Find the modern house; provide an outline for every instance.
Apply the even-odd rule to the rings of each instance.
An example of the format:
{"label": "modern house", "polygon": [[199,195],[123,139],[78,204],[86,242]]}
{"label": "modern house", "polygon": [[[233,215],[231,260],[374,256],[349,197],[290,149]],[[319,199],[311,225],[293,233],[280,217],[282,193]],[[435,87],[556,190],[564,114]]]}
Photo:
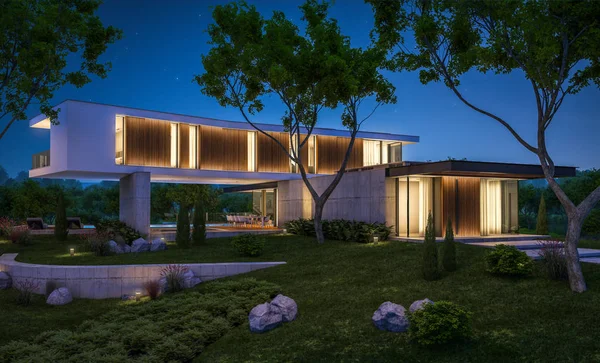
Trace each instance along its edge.
{"label": "modern house", "polygon": [[[255,208],[265,215],[271,215],[277,225],[299,217],[311,218],[313,208],[312,200],[294,164],[277,144],[247,123],[219,120],[86,102],[68,100],[56,106],[59,110],[58,125],[52,125],[43,114],[30,120],[30,127],[50,130],[50,149],[34,155],[29,177],[41,178],[120,180],[120,219],[143,233],[150,234],[150,182],[219,184],[232,185],[225,191],[252,192]],[[420,141],[418,136],[373,132],[359,132],[348,165],[348,171],[326,205],[323,218],[341,218],[394,224],[397,236],[422,236],[429,211],[433,215],[437,234],[441,236],[447,219],[451,219],[457,236],[476,236],[508,233],[518,225],[518,179],[543,178],[542,167],[534,165],[455,161],[420,163],[403,161],[402,149]],[[315,188],[323,191],[340,166],[349,141],[349,131],[315,128],[310,138],[301,151],[301,158]],[[259,127],[290,148],[296,147],[282,126],[260,123]],[[575,176],[575,167],[556,167],[557,177]]]}

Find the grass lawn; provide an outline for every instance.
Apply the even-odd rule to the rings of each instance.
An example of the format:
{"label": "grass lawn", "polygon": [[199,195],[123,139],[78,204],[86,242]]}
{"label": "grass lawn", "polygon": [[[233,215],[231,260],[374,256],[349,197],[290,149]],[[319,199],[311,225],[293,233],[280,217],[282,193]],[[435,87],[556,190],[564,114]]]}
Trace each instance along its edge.
{"label": "grass lawn", "polygon": [[[19,253],[17,261],[29,263],[63,265],[97,265],[130,264],[179,263],[222,262],[231,262],[256,261],[256,258],[242,257],[232,246],[229,238],[222,238],[208,239],[206,244],[200,247],[193,247],[189,249],[181,249],[173,242],[168,242],[168,251],[135,253],[99,257],[89,252],[85,252],[80,239],[72,235],[67,242],[57,242],[53,236],[33,236],[33,244],[29,246],[20,246],[5,240],[0,240],[0,253]],[[260,261],[280,261],[286,257],[288,250],[292,247],[285,243],[276,244],[268,243]],[[76,250],[76,255],[71,257],[68,250],[73,246]]]}
{"label": "grass lawn", "polygon": [[[228,279],[238,281],[249,276],[280,286],[281,292],[295,299],[299,307],[298,319],[266,334],[250,334],[247,322],[226,332],[224,336],[206,348],[195,360],[232,362],[247,361],[457,361],[600,361],[600,265],[582,264],[590,291],[583,294],[571,294],[566,282],[548,281],[539,270],[532,278],[517,280],[493,277],[486,273],[483,258],[488,249],[458,244],[459,270],[434,282],[425,282],[420,275],[421,245],[388,241],[377,245],[352,243],[330,242],[320,246],[312,239],[293,236],[268,236],[265,255],[258,260],[285,260],[288,264]],[[379,331],[372,325],[371,316],[381,303],[388,300],[408,307],[413,301],[425,297],[435,301],[448,300],[458,303],[473,313],[474,339],[470,342],[433,349],[420,348],[407,340],[407,335]],[[49,329],[64,317],[50,307],[17,308],[8,296],[12,292],[0,292],[0,303],[9,307],[8,312],[22,311],[21,318],[0,326],[2,337],[15,335],[29,340],[35,332]],[[217,247],[230,249],[229,242],[212,240],[207,246],[192,250],[196,258],[213,260],[220,253],[230,260],[242,260],[226,252],[216,252]],[[122,302],[108,301],[80,301],[75,304],[89,304],[90,313],[76,312],[69,319],[81,321]],[[45,323],[25,332],[11,333],[34,321],[39,314],[46,314]],[[63,328],[74,327],[76,323],[63,322]],[[119,325],[119,314],[112,316],[114,322]],[[5,307],[0,306],[4,316]]]}

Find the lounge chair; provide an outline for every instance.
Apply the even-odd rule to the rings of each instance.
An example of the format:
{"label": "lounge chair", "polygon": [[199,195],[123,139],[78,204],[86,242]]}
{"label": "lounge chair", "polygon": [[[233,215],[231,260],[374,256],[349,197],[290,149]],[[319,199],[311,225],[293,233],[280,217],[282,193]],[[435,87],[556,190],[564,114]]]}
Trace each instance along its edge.
{"label": "lounge chair", "polygon": [[83,227],[80,217],[67,217],[67,223],[68,229],[82,229]]}
{"label": "lounge chair", "polygon": [[27,218],[27,225],[29,229],[34,230],[39,230],[48,228],[48,225],[44,223],[42,218]]}

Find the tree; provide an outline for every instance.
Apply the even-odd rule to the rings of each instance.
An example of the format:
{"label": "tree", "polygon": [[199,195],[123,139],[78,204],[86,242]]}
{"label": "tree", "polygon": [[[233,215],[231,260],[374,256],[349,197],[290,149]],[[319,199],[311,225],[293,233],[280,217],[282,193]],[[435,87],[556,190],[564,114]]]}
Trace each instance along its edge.
{"label": "tree", "polygon": [[537,217],[536,229],[536,233],[540,235],[548,235],[547,213],[545,200],[543,194],[542,195],[540,200],[539,207]]}
{"label": "tree", "polygon": [[452,227],[452,220],[448,219],[446,227],[446,231],[444,240],[442,248],[442,263],[444,270],[450,272],[455,271],[457,267],[456,256],[456,248],[454,239],[454,235]]}
{"label": "tree", "polygon": [[194,226],[192,234],[192,241],[194,245],[203,245],[206,241],[206,219],[204,206],[204,202],[200,197],[196,202],[194,207],[194,211],[193,224]]}
{"label": "tree", "polygon": [[428,281],[436,280],[440,278],[440,273],[438,263],[438,253],[432,214],[430,212],[428,216],[423,247],[423,252],[422,271],[424,279]]}
{"label": "tree", "polygon": [[60,191],[57,197],[56,211],[55,220],[54,234],[55,238],[59,241],[66,241],[68,234],[68,228],[64,192]]}
{"label": "tree", "polygon": [[176,238],[176,243],[179,247],[184,248],[188,248],[191,246],[190,235],[189,209],[187,203],[181,203],[177,221]]}
{"label": "tree", "polygon": [[[214,7],[213,16],[214,23],[209,26],[208,32],[212,49],[201,58],[205,72],[195,78],[203,94],[216,99],[223,106],[232,106],[239,109],[245,121],[260,133],[275,142],[288,157],[293,165],[297,165],[302,178],[314,201],[314,224],[318,243],[324,242],[321,220],[324,206],[343,176],[358,132],[361,126],[381,104],[395,103],[394,87],[379,73],[385,59],[385,51],[375,45],[365,49],[351,47],[349,38],[342,34],[336,21],[328,17],[328,4],[309,0],[301,8],[305,25],[305,35],[300,34],[299,28],[281,12],[276,11],[270,19],[264,19],[255,7],[243,2]],[[301,156],[323,109],[334,109],[341,104],[341,123],[349,132],[349,142],[339,169],[327,187],[320,194],[310,182]],[[263,99],[272,97],[281,101],[284,111],[280,119],[289,136],[289,143],[283,143],[264,130],[252,117],[264,109]],[[360,116],[364,99],[375,98],[374,105],[364,117]]]}
{"label": "tree", "polygon": [[[94,75],[105,78],[111,67],[110,63],[99,63],[98,58],[106,50],[107,46],[121,37],[121,31],[111,26],[104,27],[99,18],[95,13],[102,1],[96,0],[34,0],[28,1],[6,0],[0,2],[0,122],[6,118],[7,122],[1,129],[0,140],[4,136],[13,123],[26,118],[25,112],[30,104],[39,104],[40,111],[48,117],[53,124],[57,124],[58,110],[52,108],[49,103],[57,89],[67,84],[81,87],[91,81],[90,76]],[[76,59],[80,60],[79,68],[67,63]]]}
{"label": "tree", "polygon": [[[576,292],[582,292],[587,289],[581,269],[577,248],[583,222],[600,198],[600,185],[577,205],[566,194],[554,177],[555,166],[547,148],[546,133],[565,99],[591,84],[600,85],[600,3],[591,1],[479,1],[412,0],[408,1],[366,0],[373,5],[375,13],[375,35],[381,45],[395,50],[389,66],[395,70],[419,70],[421,83],[442,81],[460,101],[473,110],[497,122],[510,132],[519,143],[538,157],[546,180],[567,213],[568,227],[565,240],[570,288]],[[461,90],[460,76],[471,70],[504,74],[516,71],[523,76],[534,95],[537,117],[531,120],[537,127],[534,144],[525,140],[508,120],[484,107],[473,104]],[[417,44],[413,51],[404,46],[402,36],[407,28],[411,29]]]}

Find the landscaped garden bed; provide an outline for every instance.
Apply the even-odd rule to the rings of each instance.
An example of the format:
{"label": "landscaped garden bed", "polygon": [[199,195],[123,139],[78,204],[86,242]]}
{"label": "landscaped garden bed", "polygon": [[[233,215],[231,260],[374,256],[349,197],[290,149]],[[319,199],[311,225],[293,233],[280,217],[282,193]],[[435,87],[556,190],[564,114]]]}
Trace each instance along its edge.
{"label": "landscaped garden bed", "polygon": [[[283,294],[294,299],[298,306],[298,318],[262,335],[250,333],[247,316],[253,305],[249,304],[240,327],[229,326],[222,337],[194,355],[200,361],[405,361],[592,361],[598,359],[600,328],[600,265],[582,264],[590,291],[583,294],[571,294],[567,282],[548,280],[540,262],[534,262],[533,275],[521,278],[499,277],[486,272],[487,267],[484,256],[491,251],[484,248],[457,244],[458,270],[451,273],[443,273],[439,280],[428,282],[421,277],[422,245],[397,242],[381,242],[377,245],[346,242],[327,241],[324,245],[318,245],[313,238],[297,236],[268,236],[261,257],[247,257],[247,261],[274,260],[287,261],[286,265],[224,280],[239,281],[249,277],[277,285]],[[58,329],[77,329],[83,320],[91,318],[104,327],[108,314],[114,325],[127,325],[144,307],[161,306],[170,309],[172,318],[179,319],[177,309],[181,300],[175,295],[165,295],[156,302],[138,305],[114,300],[89,301],[76,299],[72,304],[62,307],[49,307],[41,298],[28,307],[16,306],[14,291],[0,291],[3,315],[11,316],[0,327],[3,346],[7,340],[17,339],[32,342],[40,332]],[[413,302],[426,297],[434,301],[452,301],[471,313],[473,339],[461,343],[432,348],[421,347],[405,333],[394,333],[378,330],[372,323],[373,312],[386,300],[408,307]],[[243,261],[228,239],[206,241],[206,245],[174,253],[178,249],[170,244],[168,251],[138,255],[138,259],[168,256],[173,260],[155,262],[216,262],[225,258],[230,261]],[[22,247],[20,253],[29,258],[42,258],[44,252],[35,240],[32,246]],[[195,294],[199,300],[216,280],[180,294]],[[64,245],[51,250],[52,241],[41,242],[46,250],[69,255]],[[244,291],[230,291],[228,295],[229,300],[237,300]],[[119,258],[123,256],[93,257],[97,260]],[[156,330],[163,324],[157,321],[151,328]],[[270,300],[260,298],[254,305]],[[98,344],[104,344],[107,340],[98,340]]]}

